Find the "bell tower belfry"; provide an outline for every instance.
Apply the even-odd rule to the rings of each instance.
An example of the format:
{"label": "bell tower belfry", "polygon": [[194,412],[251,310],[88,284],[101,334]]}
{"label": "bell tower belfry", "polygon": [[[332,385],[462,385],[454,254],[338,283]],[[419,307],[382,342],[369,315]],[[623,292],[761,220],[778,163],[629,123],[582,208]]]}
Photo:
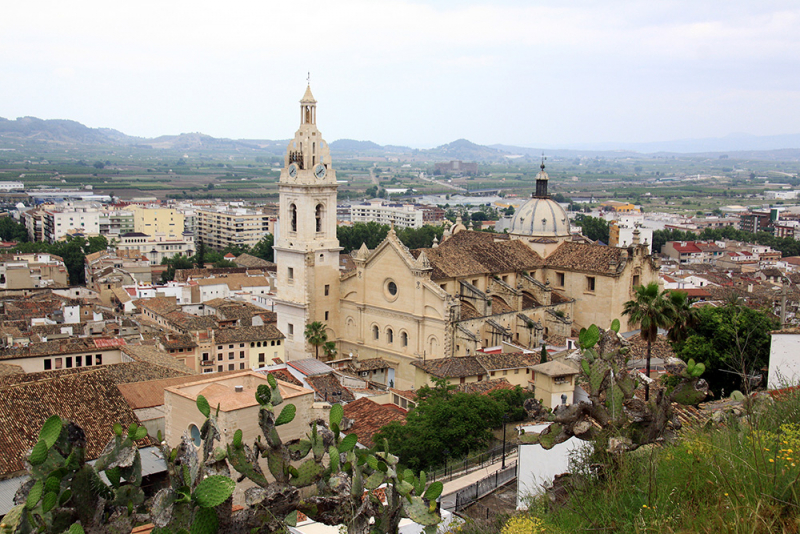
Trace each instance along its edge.
{"label": "bell tower belfry", "polygon": [[287,360],[301,359],[313,356],[313,352],[306,343],[304,331],[307,324],[318,321],[328,325],[328,340],[335,341],[339,290],[339,244],[336,234],[336,214],[337,188],[336,173],[332,166],[329,148],[316,126],[316,101],[308,86],[300,103],[300,125],[287,149],[279,181],[280,225],[274,248],[277,267],[277,295],[275,302],[279,330],[287,337],[285,351]]}

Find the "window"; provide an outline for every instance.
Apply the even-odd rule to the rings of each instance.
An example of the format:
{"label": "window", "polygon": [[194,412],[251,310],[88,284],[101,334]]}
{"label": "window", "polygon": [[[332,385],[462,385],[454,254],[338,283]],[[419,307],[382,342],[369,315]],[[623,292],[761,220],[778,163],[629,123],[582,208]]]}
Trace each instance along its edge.
{"label": "window", "polygon": [[240,343],[240,348],[244,348],[245,344],[244,343]]}
{"label": "window", "polygon": [[326,284],[324,287],[324,296],[329,296],[330,286],[331,285]]}
{"label": "window", "polygon": [[288,324],[288,336],[293,336],[294,332],[294,325],[292,324]]}
{"label": "window", "polygon": [[324,313],[324,320],[327,321],[328,321],[329,317],[329,313],[330,312],[326,311]]}
{"label": "window", "polygon": [[293,280],[294,278],[294,269],[291,267],[289,267],[288,270],[288,278],[289,280]]}
{"label": "window", "polygon": [[51,370],[52,368],[52,360],[50,359],[45,359],[44,362],[44,370]]}
{"label": "window", "polygon": [[234,359],[234,352],[229,352],[228,355],[228,359]]}
{"label": "window", "polygon": [[562,288],[565,284],[565,273],[556,273],[556,279],[557,285]]}
{"label": "window", "polygon": [[240,351],[240,358],[244,358],[245,356],[245,351]]}
{"label": "window", "polygon": [[374,340],[378,340],[379,338],[379,330],[378,326],[374,326],[372,327],[373,333],[373,338]]}
{"label": "window", "polygon": [[460,380],[460,384],[464,384],[466,383],[466,379],[465,377],[461,377]]}
{"label": "window", "polygon": [[209,353],[203,353],[202,356],[202,360],[204,361],[208,361],[209,359]]}
{"label": "window", "polygon": [[219,361],[223,360],[223,354],[221,353],[220,352],[217,356],[217,360]]}
{"label": "window", "polygon": [[220,344],[218,347],[218,350],[222,350],[223,348],[222,344],[221,346]]}
{"label": "window", "polygon": [[233,349],[234,347],[234,345],[233,344],[229,344],[229,349]]}
{"label": "window", "polygon": [[259,363],[265,363],[265,353],[259,353],[258,360]]}
{"label": "window", "polygon": [[393,343],[393,331],[391,328],[387,330],[387,341],[389,344]]}
{"label": "window", "polygon": [[95,365],[102,365],[102,356],[101,354],[97,354],[95,357]]}
{"label": "window", "polygon": [[401,332],[400,336],[401,346],[406,347],[408,344],[408,336],[406,332]]}
{"label": "window", "polygon": [[490,374],[490,376],[493,376],[491,377],[495,376],[495,371],[491,371]]}
{"label": "window", "polygon": [[200,430],[195,424],[191,424],[189,428],[191,438],[193,443],[195,447],[200,447],[202,443],[202,439]]}
{"label": "window", "polygon": [[290,214],[291,227],[291,231],[296,232],[297,230],[297,208],[295,204],[291,204],[289,208]]}
{"label": "window", "polygon": [[72,368],[73,366],[73,362],[72,357],[67,357],[65,358],[66,362],[66,368]]}
{"label": "window", "polygon": [[231,371],[235,370],[235,364],[229,364],[228,366],[228,370]]}
{"label": "window", "polygon": [[75,366],[78,367],[82,367],[83,360],[82,356],[79,355],[75,357]]}
{"label": "window", "polygon": [[507,376],[508,373],[507,370],[503,370],[503,376]]}
{"label": "window", "polygon": [[92,355],[86,355],[85,358],[85,365],[87,366],[91,366],[92,364]]}
{"label": "window", "polygon": [[57,357],[56,359],[55,357],[55,369],[61,369],[63,365],[62,363],[62,359],[61,357]]}
{"label": "window", "polygon": [[593,292],[595,291],[596,283],[596,278],[594,277],[588,277],[587,275],[587,291]]}
{"label": "window", "polygon": [[387,289],[390,295],[392,296],[396,296],[398,291],[397,285],[394,281],[390,281],[387,285]]}
{"label": "window", "polygon": [[[633,278],[633,284],[632,284],[634,288],[640,285],[641,285],[640,280],[640,275],[634,275]],[[703,285],[701,281],[701,288],[702,286]]]}
{"label": "window", "polygon": [[281,340],[276,340],[275,343],[275,345],[280,346],[281,344]]}
{"label": "window", "polygon": [[323,207],[321,203],[316,206],[315,212],[316,228],[316,232],[322,232],[323,212]]}
{"label": "window", "polygon": [[220,365],[216,367],[218,372],[222,372],[223,371],[223,367],[224,366]]}

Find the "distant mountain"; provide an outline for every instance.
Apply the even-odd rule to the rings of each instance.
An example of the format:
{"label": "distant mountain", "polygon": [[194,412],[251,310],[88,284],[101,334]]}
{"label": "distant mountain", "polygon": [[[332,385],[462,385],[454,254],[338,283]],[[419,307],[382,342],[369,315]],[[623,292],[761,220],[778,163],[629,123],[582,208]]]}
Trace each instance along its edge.
{"label": "distant mountain", "polygon": [[[603,157],[608,158],[677,155],[690,155],[698,157],[716,157],[726,154],[733,159],[800,160],[800,134],[765,136],[757,136],[746,134],[732,134],[721,138],[688,139],[660,142],[632,143],[588,143],[554,147],[543,146],[538,148],[499,144],[486,146],[462,139],[427,150],[391,145],[380,145],[374,142],[342,139],[330,143],[331,150],[339,156],[407,156],[415,160],[432,161],[456,160],[486,162],[506,161],[518,157],[537,159],[544,153],[550,156],[569,158],[580,157]],[[0,117],[0,143],[13,146],[29,143],[37,145],[43,143],[64,146],[129,146],[186,151],[255,151],[272,155],[283,155],[290,140],[237,139],[217,138],[201,133],[186,133],[178,135],[166,135],[151,139],[130,136],[111,128],[91,128],[73,120],[44,120],[33,117],[26,117],[10,120]]]}
{"label": "distant mountain", "polygon": [[0,137],[21,141],[47,142],[56,144],[103,145],[115,145],[136,143],[138,139],[126,135],[116,130],[105,128],[100,129],[90,128],[78,122],[69,120],[44,120],[33,117],[23,117],[15,120],[0,118]]}
{"label": "distant mountain", "polygon": [[433,156],[437,156],[441,158],[466,161],[499,161],[511,154],[502,150],[495,148],[479,145],[465,139],[459,139],[450,143],[428,150],[419,152]]}

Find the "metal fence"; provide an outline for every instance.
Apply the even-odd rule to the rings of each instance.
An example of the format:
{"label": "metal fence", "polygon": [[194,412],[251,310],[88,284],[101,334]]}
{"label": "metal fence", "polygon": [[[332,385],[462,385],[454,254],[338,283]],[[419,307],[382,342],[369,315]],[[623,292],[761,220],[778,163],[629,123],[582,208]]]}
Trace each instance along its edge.
{"label": "metal fence", "polygon": [[[470,456],[463,459],[448,461],[443,469],[441,468],[427,474],[430,481],[445,481],[462,476],[478,469],[480,469],[499,461],[503,458],[503,446],[499,445],[476,455]],[[517,445],[506,444],[505,449],[505,457],[506,459],[517,454]]]}
{"label": "metal fence", "polygon": [[517,477],[517,463],[516,461],[505,469],[501,469],[481,480],[456,492],[455,497],[455,506],[453,511],[459,512],[481,498],[487,495],[496,489]]}

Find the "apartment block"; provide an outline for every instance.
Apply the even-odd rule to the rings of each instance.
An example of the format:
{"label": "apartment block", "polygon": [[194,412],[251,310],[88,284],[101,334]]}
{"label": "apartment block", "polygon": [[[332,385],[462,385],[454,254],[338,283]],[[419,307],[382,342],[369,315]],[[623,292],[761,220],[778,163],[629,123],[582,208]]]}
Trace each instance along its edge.
{"label": "apartment block", "polygon": [[252,247],[272,231],[271,222],[272,218],[266,214],[245,208],[222,208],[215,209],[201,209],[196,212],[196,223],[197,235],[208,248],[220,250],[229,246]]}
{"label": "apartment block", "polygon": [[350,211],[350,220],[354,223],[359,223],[376,222],[380,224],[393,225],[399,228],[421,228],[424,224],[425,212],[413,205],[409,204],[386,204],[380,200],[371,200],[364,203],[351,206]]}

